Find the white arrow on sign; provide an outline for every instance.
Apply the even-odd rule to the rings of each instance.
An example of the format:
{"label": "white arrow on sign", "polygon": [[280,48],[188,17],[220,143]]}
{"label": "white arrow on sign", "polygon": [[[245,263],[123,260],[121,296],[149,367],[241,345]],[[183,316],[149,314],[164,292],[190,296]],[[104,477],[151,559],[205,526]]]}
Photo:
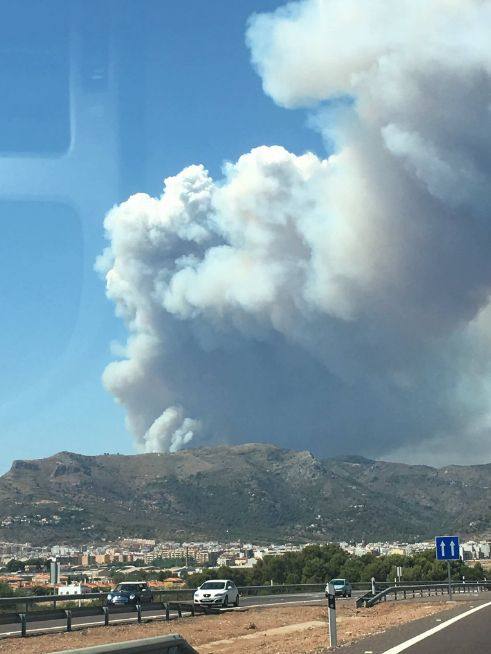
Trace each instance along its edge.
{"label": "white arrow on sign", "polygon": [[455,552],[455,544],[453,540],[450,543],[451,556],[453,557]]}
{"label": "white arrow on sign", "polygon": [[441,556],[444,557],[445,555],[445,542],[443,541],[440,542],[441,552]]}

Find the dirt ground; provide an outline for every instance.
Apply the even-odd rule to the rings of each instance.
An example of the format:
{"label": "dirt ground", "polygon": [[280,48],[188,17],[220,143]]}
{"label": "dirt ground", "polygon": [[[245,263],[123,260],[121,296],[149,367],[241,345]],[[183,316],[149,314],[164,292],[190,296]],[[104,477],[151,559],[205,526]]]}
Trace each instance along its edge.
{"label": "dirt ground", "polygon": [[[194,618],[186,618],[169,622],[155,621],[140,625],[134,624],[108,627],[96,627],[72,632],[29,637],[25,639],[13,638],[0,640],[0,654],[49,654],[74,648],[149,637],[179,632],[201,654],[251,654],[263,652],[267,654],[319,654],[325,650],[328,636],[325,608],[308,606],[285,607],[250,609]],[[369,609],[356,609],[353,604],[344,604],[337,610],[338,642],[344,644],[409,621],[444,611],[454,607],[456,603],[428,601],[415,603],[405,602],[388,602]]]}

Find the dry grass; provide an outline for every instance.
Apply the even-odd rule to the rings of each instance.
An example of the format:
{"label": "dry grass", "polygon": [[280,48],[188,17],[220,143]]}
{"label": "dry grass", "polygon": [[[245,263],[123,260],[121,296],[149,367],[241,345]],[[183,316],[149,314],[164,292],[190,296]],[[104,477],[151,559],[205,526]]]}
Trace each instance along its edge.
{"label": "dry grass", "polygon": [[[181,634],[202,654],[252,654],[260,651],[269,654],[306,654],[324,651],[327,641],[326,608],[307,606],[285,606],[272,608],[250,609],[244,611],[182,619],[169,622],[155,621],[140,625],[123,625],[106,628],[96,627],[71,632],[0,640],[0,654],[48,654],[68,649],[175,633]],[[455,607],[454,603],[429,601],[416,603],[390,602],[381,604],[371,609],[356,609],[353,604],[343,604],[338,610],[338,639],[343,643],[355,641],[365,636],[383,631],[391,627]]]}

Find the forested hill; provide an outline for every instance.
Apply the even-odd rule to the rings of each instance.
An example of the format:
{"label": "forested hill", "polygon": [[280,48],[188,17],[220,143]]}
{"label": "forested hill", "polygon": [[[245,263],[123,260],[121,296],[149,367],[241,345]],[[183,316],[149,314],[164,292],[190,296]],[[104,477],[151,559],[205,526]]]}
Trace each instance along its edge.
{"label": "forested hill", "polygon": [[255,541],[268,540],[282,541],[420,539],[447,532],[482,533],[491,528],[491,464],[474,466],[449,466],[441,469],[368,460],[358,457],[322,460],[307,452],[290,451],[263,443],[189,450],[168,454],[86,456],[64,452],[42,460],[14,462],[10,471],[0,478],[0,539],[8,541],[55,542],[87,542],[104,538],[111,540],[124,536],[156,537],[175,540],[212,539],[228,540],[237,537]]}

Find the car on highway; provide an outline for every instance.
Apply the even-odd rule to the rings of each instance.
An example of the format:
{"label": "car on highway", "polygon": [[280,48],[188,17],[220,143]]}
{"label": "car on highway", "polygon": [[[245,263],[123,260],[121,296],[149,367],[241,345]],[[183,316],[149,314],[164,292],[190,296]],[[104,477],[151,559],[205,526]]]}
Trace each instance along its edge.
{"label": "car on highway", "polygon": [[146,582],[122,582],[117,585],[116,588],[109,592],[107,596],[107,604],[112,605],[123,605],[148,603],[153,601],[153,593]]}
{"label": "car on highway", "polygon": [[239,606],[239,593],[238,589],[233,581],[224,579],[226,580],[210,580],[203,583],[194,593],[194,603],[202,605],[217,605],[225,608],[230,605]]}
{"label": "car on highway", "polygon": [[336,596],[351,597],[352,593],[352,587],[349,581],[345,579],[341,579],[335,578],[337,579],[333,579],[326,585],[325,592],[326,598],[328,595],[329,583],[333,583],[335,594]]}

